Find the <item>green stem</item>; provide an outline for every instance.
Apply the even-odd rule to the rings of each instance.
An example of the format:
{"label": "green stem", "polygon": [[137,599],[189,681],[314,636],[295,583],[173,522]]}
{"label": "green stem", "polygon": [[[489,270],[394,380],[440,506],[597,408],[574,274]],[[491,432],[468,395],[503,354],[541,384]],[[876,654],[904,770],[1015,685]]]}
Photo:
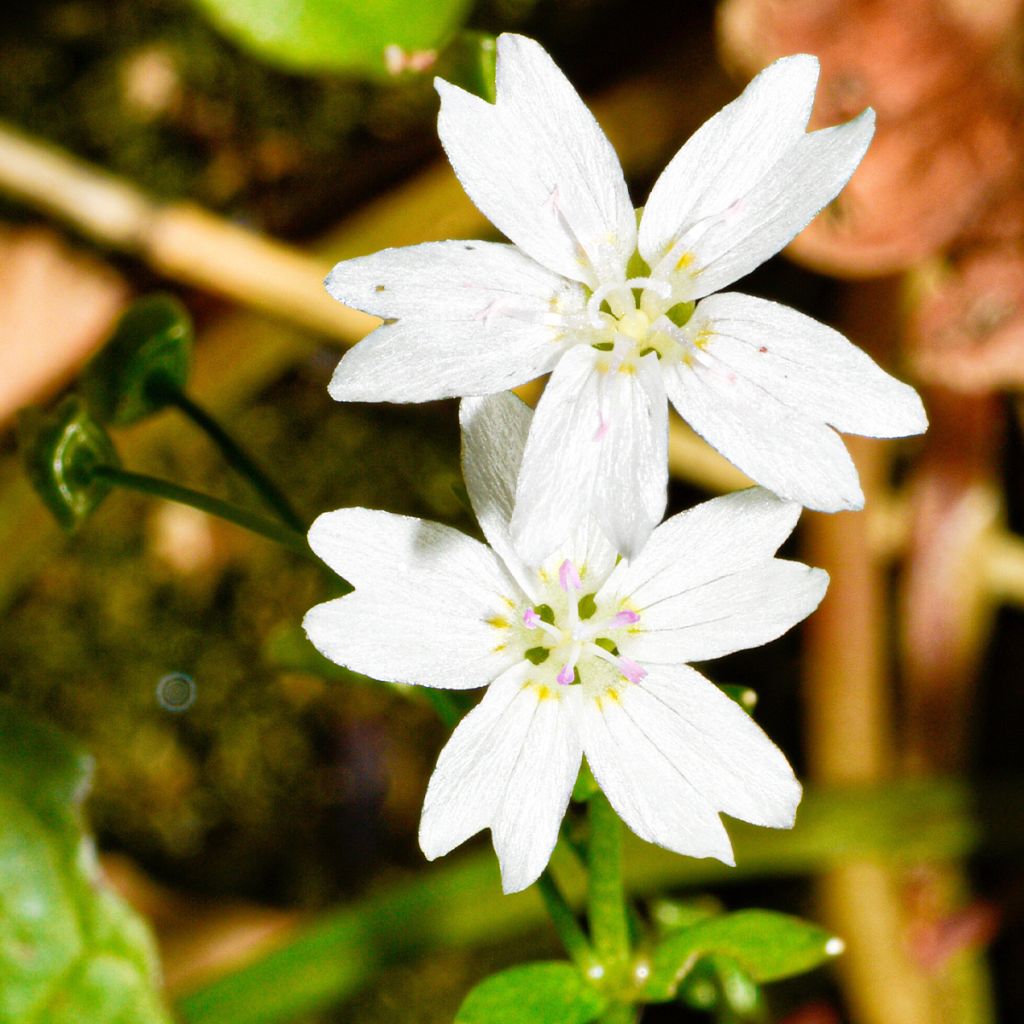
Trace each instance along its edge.
{"label": "green stem", "polygon": [[[351,998],[384,968],[432,953],[524,938],[543,921],[541,901],[533,887],[515,898],[502,898],[493,852],[481,850],[436,865],[410,880],[383,884],[368,898],[326,912],[251,961],[179,998],[178,1013],[186,1024],[284,1024]],[[627,878],[632,895],[645,898],[668,889],[697,889],[758,879],[815,875],[847,859],[873,859],[903,866],[930,860],[958,859],[980,850],[1010,862],[1024,852],[1024,778],[997,783],[951,779],[916,779],[893,781],[872,789],[806,791],[797,827],[790,831],[774,831],[736,824],[732,829],[737,867],[731,868],[711,859],[684,858],[638,840],[630,842]],[[580,906],[584,898],[582,872],[564,877],[563,890],[571,906]]]}
{"label": "green stem", "polygon": [[275,541],[306,557],[315,558],[309,548],[304,533],[225,501],[162,479],[106,465],[100,465],[91,470],[95,475],[114,485],[189,506],[230,522]]}
{"label": "green stem", "polygon": [[536,883],[546,909],[564,947],[571,958],[584,973],[589,973],[599,965],[587,938],[579,924],[574,913],[557,884],[549,869],[545,869]]}
{"label": "green stem", "polygon": [[245,477],[270,509],[277,513],[281,520],[294,530],[305,533],[308,525],[294,508],[289,499],[252,457],[216,419],[179,388],[163,382],[150,384],[150,388],[159,398],[173,405],[209,436],[221,451],[228,463],[240,474]]}
{"label": "green stem", "polygon": [[591,831],[588,850],[589,864],[588,908],[590,928],[596,954],[606,968],[625,967],[630,957],[630,945],[628,915],[623,881],[622,828],[620,820],[603,793],[598,792],[591,797],[588,804]]}

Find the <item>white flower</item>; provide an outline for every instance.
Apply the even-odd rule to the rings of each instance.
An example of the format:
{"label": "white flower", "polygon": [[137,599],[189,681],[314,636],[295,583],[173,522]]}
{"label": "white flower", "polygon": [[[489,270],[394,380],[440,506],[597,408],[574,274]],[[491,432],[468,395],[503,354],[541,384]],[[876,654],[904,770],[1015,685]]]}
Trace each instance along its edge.
{"label": "white flower", "polygon": [[[575,91],[537,42],[505,34],[498,41],[497,104],[486,102],[440,79],[439,136],[469,197],[514,244],[451,241],[388,250],[338,264],[326,282],[333,297],[388,321],[342,359],[329,389],[335,399],[402,402],[495,393],[553,370],[527,446],[513,526],[520,552],[536,564],[590,512],[620,552],[634,555],[664,513],[667,478],[667,397],[693,428],[755,481],[811,508],[829,511],[863,506],[857,473],[835,430],[880,437],[919,434],[927,424],[918,396],[831,329],[777,303],[734,293],[709,295],[742,277],[789,242],[840,191],[860,161],[873,134],[872,110],[843,125],[806,134],[818,73],[818,60],[805,54],[776,61],[686,143],[657,180],[638,224],[615,153]],[[531,512],[543,507],[543,523],[556,537],[530,532]]]}
{"label": "white flower", "polygon": [[472,505],[491,548],[446,526],[360,508],[324,513],[312,526],[309,542],[316,553],[353,584],[354,593],[312,608],[303,623],[311,640],[328,658],[361,672],[389,681],[459,689],[490,685],[482,701],[461,723],[442,752],[427,791],[420,832],[420,845],[431,860],[485,828],[491,828],[506,891],[518,891],[534,881],[548,861],[583,755],[617,812],[639,836],[681,853],[732,862],[731,846],[718,812],[770,827],[791,826],[801,789],[784,757],[742,709],[685,663],[767,643],[807,616],[818,605],[828,581],[825,572],[772,557],[795,524],[801,508],[757,487],[707,502],[660,525],[634,560],[620,560],[596,526],[580,530],[539,568],[530,568],[515,552],[510,531],[516,479],[532,416],[520,400],[505,393],[462,402],[464,476]]}

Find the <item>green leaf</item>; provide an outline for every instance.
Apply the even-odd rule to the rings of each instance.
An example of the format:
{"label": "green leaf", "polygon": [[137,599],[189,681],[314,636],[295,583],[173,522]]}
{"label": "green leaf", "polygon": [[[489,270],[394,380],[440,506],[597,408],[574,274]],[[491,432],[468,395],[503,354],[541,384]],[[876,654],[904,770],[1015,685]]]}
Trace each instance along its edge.
{"label": "green leaf", "polygon": [[218,28],[238,44],[271,63],[299,73],[346,72],[382,79],[386,74],[385,49],[394,45],[407,52],[431,50],[441,45],[461,23],[470,5],[470,0],[439,0],[411,4],[404,0],[194,0]]}
{"label": "green leaf", "polygon": [[588,982],[572,964],[556,961],[521,965],[491,976],[475,987],[466,998],[456,1016],[456,1024],[585,1024],[596,1019],[608,1005],[608,999]]}
{"label": "green leaf", "polygon": [[193,329],[187,310],[173,296],[158,294],[137,301],[123,314],[108,341],[86,367],[80,379],[80,389],[91,411],[100,421],[120,426],[132,424],[164,408],[168,403],[167,395],[185,387],[190,369]]}
{"label": "green leaf", "polygon": [[681,981],[702,957],[718,955],[730,958],[757,983],[769,982],[809,971],[842,951],[842,943],[820,927],[790,916],[770,911],[747,910],[713,918],[671,935],[656,947],[652,957],[651,972],[644,991],[644,999],[651,1002],[666,1001],[674,997]]}
{"label": "green leaf", "polygon": [[155,988],[158,973],[153,942],[143,922],[115,894],[104,888],[93,858],[91,842],[82,834],[78,808],[88,788],[92,762],[59,732],[27,717],[13,702],[0,697],[0,988],[0,1024],[160,1024],[171,1024]]}
{"label": "green leaf", "polygon": [[19,414],[18,443],[23,466],[31,484],[46,506],[65,529],[73,531],[83,523],[109,493],[110,484],[94,475],[95,468],[100,465],[119,466],[119,459],[116,450],[103,428],[89,414],[79,398],[69,395],[53,411],[46,413],[36,408],[25,409]]}

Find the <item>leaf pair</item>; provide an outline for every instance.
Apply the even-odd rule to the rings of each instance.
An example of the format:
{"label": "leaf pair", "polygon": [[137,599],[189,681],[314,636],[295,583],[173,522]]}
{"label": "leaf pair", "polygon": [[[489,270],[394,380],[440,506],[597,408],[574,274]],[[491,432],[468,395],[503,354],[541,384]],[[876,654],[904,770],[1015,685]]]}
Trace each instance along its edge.
{"label": "leaf pair", "polygon": [[[788,915],[756,909],[700,919],[672,932],[658,943],[648,957],[639,959],[633,971],[638,985],[633,993],[608,993],[569,962],[528,963],[494,975],[475,987],[461,1006],[455,1024],[589,1024],[606,1011],[615,997],[633,1004],[667,1002],[682,995],[688,1003],[706,1009],[715,1006],[714,978],[724,978],[728,985],[733,1009],[754,1008],[759,1002],[759,985],[809,971],[840,952],[843,944],[821,928]],[[687,992],[682,987],[690,978],[704,983]]]}

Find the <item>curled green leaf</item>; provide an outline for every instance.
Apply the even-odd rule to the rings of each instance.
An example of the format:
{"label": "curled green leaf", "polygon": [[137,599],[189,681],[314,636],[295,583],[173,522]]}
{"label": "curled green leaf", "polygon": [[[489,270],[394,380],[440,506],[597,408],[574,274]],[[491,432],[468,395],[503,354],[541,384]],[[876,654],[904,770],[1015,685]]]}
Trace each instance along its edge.
{"label": "curled green leaf", "polygon": [[569,962],[553,961],[521,965],[491,976],[476,986],[466,998],[456,1016],[455,1024],[588,1024],[599,1016],[608,1005],[608,998],[597,989]]}
{"label": "curled green leaf", "polygon": [[70,395],[48,414],[37,408],[24,409],[19,415],[18,444],[24,469],[34,489],[61,525],[68,531],[76,530],[93,512],[110,490],[110,483],[96,476],[95,470],[99,465],[119,466],[119,459],[116,450],[102,426],[89,413],[79,398]]}
{"label": "curled green leaf", "polygon": [[655,948],[643,997],[648,1002],[666,1001],[675,997],[681,983],[703,957],[718,956],[730,959],[758,985],[809,971],[842,951],[842,942],[820,927],[788,915],[765,910],[746,910],[711,918],[672,934]]}
{"label": "curled green leaf", "polygon": [[174,392],[184,388],[189,374],[193,336],[192,322],[187,311],[173,296],[158,294],[137,301],[123,314],[108,341],[86,367],[80,379],[80,389],[94,415],[102,422],[122,426],[134,423],[164,408]]}

